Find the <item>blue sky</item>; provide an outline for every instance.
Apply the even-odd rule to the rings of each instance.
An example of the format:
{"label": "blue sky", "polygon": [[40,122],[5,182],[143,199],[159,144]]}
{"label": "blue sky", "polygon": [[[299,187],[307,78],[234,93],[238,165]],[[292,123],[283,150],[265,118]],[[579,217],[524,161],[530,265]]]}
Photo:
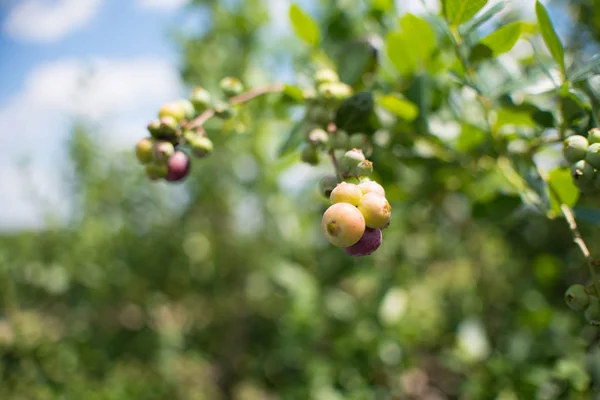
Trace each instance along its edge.
{"label": "blue sky", "polygon": [[[170,29],[186,27],[193,29],[201,25],[202,15],[189,13],[184,0],[0,0],[0,128],[5,150],[0,158],[0,230],[38,227],[43,224],[43,209],[33,199],[40,197],[58,213],[69,214],[66,191],[61,190],[61,169],[57,168],[64,157],[64,142],[74,116],[102,125],[102,134],[105,142],[118,148],[133,148],[135,141],[146,134],[145,127],[161,104],[186,94],[179,79],[177,51],[167,34]],[[290,0],[264,0],[269,2],[272,23],[270,28],[281,34],[291,33],[287,18]],[[424,11],[421,0],[396,0],[399,10],[419,13]],[[309,9],[317,0],[299,0],[302,6]],[[425,0],[430,10],[438,9],[437,0]],[[18,163],[24,158],[28,160],[27,169]],[[526,2],[512,0],[513,5],[521,7]],[[535,2],[531,0],[529,10],[530,16]],[[490,5],[499,0],[489,0]]]}

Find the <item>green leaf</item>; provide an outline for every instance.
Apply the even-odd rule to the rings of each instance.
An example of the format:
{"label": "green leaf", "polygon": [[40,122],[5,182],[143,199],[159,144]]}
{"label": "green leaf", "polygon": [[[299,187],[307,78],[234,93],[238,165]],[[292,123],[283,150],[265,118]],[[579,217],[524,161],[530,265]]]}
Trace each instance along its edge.
{"label": "green leaf", "polygon": [[520,37],[523,33],[531,33],[535,32],[535,26],[524,22],[518,21],[503,26],[496,31],[481,39],[473,49],[470,55],[471,62],[477,62],[488,58],[495,57],[511,50],[517,42]]}
{"label": "green leaf", "polygon": [[303,92],[301,88],[296,86],[286,84],[284,87],[283,94],[289,98],[295,101],[300,102],[304,101],[304,99]]}
{"label": "green leaf", "polygon": [[419,112],[419,108],[415,104],[410,101],[395,95],[386,95],[378,98],[377,100],[378,104],[392,112],[399,117],[410,122],[414,120],[418,116]]}
{"label": "green leaf", "polygon": [[304,136],[302,131],[304,126],[303,121],[298,121],[293,127],[285,141],[280,148],[278,152],[278,156],[281,157],[285,156],[297,149],[304,140]]}
{"label": "green leaf", "polygon": [[[575,205],[579,198],[580,192],[573,182],[571,175],[570,170],[565,168],[557,168],[549,173],[548,183],[558,194],[560,198],[567,206],[571,207]],[[551,211],[557,215],[561,213],[559,200],[555,196],[552,191],[549,190],[549,195],[551,207]]]}
{"label": "green leaf", "polygon": [[469,152],[477,149],[480,145],[484,143],[487,137],[486,133],[478,128],[468,124],[463,124],[462,127],[461,132],[458,138],[456,145],[457,150],[463,152]]}
{"label": "green leaf", "polygon": [[456,26],[466,22],[470,19],[482,8],[487,4],[487,0],[442,0],[443,12],[446,19],[451,26]]}
{"label": "green leaf", "polygon": [[536,125],[529,110],[520,109],[515,107],[516,108],[502,108],[497,111],[497,115],[495,127],[497,129],[502,127],[506,125],[534,127]]}
{"label": "green leaf", "polygon": [[464,24],[459,27],[459,33],[463,36],[467,36],[471,32],[475,30],[480,26],[492,18],[503,9],[505,5],[504,1],[500,1],[492,6],[488,10],[472,19],[471,19]]}
{"label": "green leaf", "polygon": [[309,44],[315,46],[319,44],[320,40],[320,31],[318,26],[312,17],[304,12],[297,4],[293,3],[290,8],[289,15],[294,30],[297,36]]}
{"label": "green leaf", "polygon": [[435,32],[426,20],[411,14],[405,14],[399,21],[402,31],[400,32],[390,32],[386,38],[386,51],[389,59],[401,75],[408,75],[415,72],[419,67],[423,67],[426,64],[436,47],[436,39]]}
{"label": "green leaf", "polygon": [[410,47],[409,42],[405,34],[398,32],[389,32],[386,38],[386,52],[390,60],[394,66],[401,75],[408,75],[414,72],[417,67],[417,61],[413,54],[409,51]]}
{"label": "green leaf", "polygon": [[372,8],[375,10],[383,12],[392,10],[394,6],[394,0],[373,0]]}
{"label": "green leaf", "polygon": [[550,53],[559,66],[563,76],[566,76],[564,54],[564,48],[555,30],[545,7],[537,0],[535,8],[539,28],[544,41]]}
{"label": "green leaf", "polygon": [[576,219],[580,219],[589,222],[600,225],[600,210],[582,207],[574,207],[573,210]]}
{"label": "green leaf", "polygon": [[436,39],[435,32],[426,20],[422,18],[406,12],[400,19],[399,22],[404,35],[409,38],[408,43],[410,51],[416,58],[422,61],[426,60],[430,55],[436,46]]}
{"label": "green leaf", "polygon": [[377,67],[377,50],[366,41],[355,40],[342,47],[338,57],[336,59],[337,69],[339,74],[340,80],[352,86],[356,84],[362,77],[365,73]]}

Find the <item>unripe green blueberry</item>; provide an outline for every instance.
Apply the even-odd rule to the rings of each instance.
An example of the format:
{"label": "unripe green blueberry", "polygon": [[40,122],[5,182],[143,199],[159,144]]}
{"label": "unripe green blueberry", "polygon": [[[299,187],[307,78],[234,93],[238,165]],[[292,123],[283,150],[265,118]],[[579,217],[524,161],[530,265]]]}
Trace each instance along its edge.
{"label": "unripe green blueberry", "polygon": [[370,255],[378,249],[382,243],[382,231],[379,229],[366,228],[364,233],[360,240],[352,246],[344,248],[344,251],[349,255],[355,257]]}
{"label": "unripe green blueberry", "polygon": [[587,148],[585,161],[590,164],[594,167],[596,168],[600,168],[600,143],[592,143],[594,144],[590,144],[588,148]]}
{"label": "unripe green blueberry", "polygon": [[234,77],[224,77],[220,82],[220,88],[227,97],[233,97],[238,95],[242,93],[244,89],[242,82],[238,79]]}
{"label": "unripe green blueberry", "polygon": [[349,143],[349,136],[347,132],[343,130],[336,130],[335,132],[331,133],[330,138],[330,144],[333,149],[345,150],[350,148]]}
{"label": "unripe green blueberry", "polygon": [[597,189],[596,183],[598,175],[596,173],[596,175],[592,181],[586,180],[577,179],[573,179],[573,182],[575,186],[579,189],[581,193],[592,193],[599,189]]}
{"label": "unripe green blueberry", "polygon": [[168,168],[165,163],[157,162],[153,162],[145,165],[145,171],[148,178],[152,180],[157,180],[162,179],[166,177],[168,173]]}
{"label": "unripe green blueberry", "polygon": [[371,144],[367,135],[361,133],[358,133],[350,135],[349,140],[349,144],[350,148],[358,148],[362,150],[366,157],[368,157],[373,153],[373,148]]}
{"label": "unripe green blueberry", "polygon": [[187,139],[189,145],[193,152],[196,157],[203,158],[208,156],[213,153],[214,147],[213,143],[207,136],[197,135],[192,138],[191,137]]}
{"label": "unripe green blueberry", "polygon": [[184,118],[188,121],[193,119],[196,113],[194,106],[189,100],[185,99],[181,99],[176,102],[179,106],[184,112]]}
{"label": "unripe green blueberry", "polygon": [[190,168],[191,163],[188,156],[184,152],[180,151],[175,151],[172,155],[167,162],[168,172],[164,179],[171,182],[181,181],[188,175]]}
{"label": "unripe green blueberry", "polygon": [[330,200],[332,204],[339,203],[349,203],[357,207],[362,197],[362,192],[358,185],[350,183],[345,182],[341,182],[332,191],[330,196]]}
{"label": "unripe green blueberry", "polygon": [[325,83],[330,83],[339,82],[339,77],[337,73],[333,70],[328,68],[321,68],[315,72],[314,77],[315,84],[318,86]]}
{"label": "unripe green blueberry", "polygon": [[368,160],[363,160],[357,167],[357,174],[362,177],[366,177],[371,175],[373,171],[373,164],[372,162]]}
{"label": "unripe green blueberry", "polygon": [[598,299],[594,297],[591,297],[588,305],[584,312],[584,316],[587,322],[592,325],[596,326],[600,326],[600,303]]}
{"label": "unripe green blueberry", "polygon": [[325,197],[329,199],[332,191],[336,187],[338,183],[338,179],[337,176],[333,175],[327,175],[329,176],[325,176],[320,180],[319,185],[319,190],[321,194]]}
{"label": "unripe green blueberry", "polygon": [[214,106],[214,108],[215,116],[222,119],[228,119],[232,118],[235,114],[235,113],[233,109],[229,104],[225,103],[220,103]]}
{"label": "unripe green blueberry", "polygon": [[192,90],[190,100],[193,105],[195,109],[195,112],[199,113],[208,109],[211,105],[211,95],[205,88],[197,87]]}
{"label": "unripe green blueberry", "polygon": [[598,143],[600,143],[600,128],[592,128],[588,133],[587,139],[589,144]]}
{"label": "unripe green blueberry", "polygon": [[563,143],[563,154],[566,160],[570,163],[574,163],[580,160],[585,159],[588,146],[588,140],[584,137],[580,135],[574,135],[565,139]]}
{"label": "unripe green blueberry", "polygon": [[173,154],[175,150],[173,144],[167,141],[158,141],[154,143],[153,152],[154,159],[161,161],[165,161],[169,159]]}
{"label": "unripe green blueberry", "polygon": [[306,120],[320,126],[325,126],[333,120],[333,115],[331,111],[325,107],[320,105],[314,105],[309,107],[306,114]]}
{"label": "unripe green blueberry", "polygon": [[308,142],[313,146],[319,148],[325,148],[329,142],[329,136],[327,132],[322,129],[318,128],[310,131],[308,135]]}
{"label": "unripe green blueberry", "polygon": [[595,171],[593,167],[588,162],[584,160],[580,160],[575,163],[571,166],[571,175],[573,178],[573,180],[582,184],[587,184],[593,182],[595,175]]}
{"label": "unripe green blueberry", "polygon": [[322,218],[321,225],[323,233],[330,243],[338,247],[348,247],[358,242],[362,236],[366,228],[364,218],[360,211],[354,206],[348,203],[336,203],[329,207],[325,212]]}
{"label": "unripe green blueberry", "polygon": [[324,83],[318,86],[317,90],[320,97],[326,100],[342,100],[347,98],[352,95],[352,88],[348,85],[342,82],[333,82],[329,83]]}
{"label": "unripe green blueberry", "polygon": [[148,124],[147,128],[151,135],[151,136],[156,138],[161,136],[161,131],[162,129],[161,125],[161,121],[158,119],[152,121]]}
{"label": "unripe green blueberry", "polygon": [[381,185],[374,181],[369,180],[359,183],[359,187],[362,191],[364,196],[368,193],[375,193],[383,197],[385,197],[385,191],[383,187]]}
{"label": "unripe green blueberry", "polygon": [[157,138],[171,138],[176,136],[179,124],[173,117],[168,116],[160,118],[160,127]]}
{"label": "unripe green blueberry", "polygon": [[316,165],[318,164],[320,159],[318,151],[315,147],[308,145],[310,146],[306,146],[302,149],[301,156],[301,161],[302,161],[311,165]]}
{"label": "unripe green blueberry", "polygon": [[143,164],[150,163],[153,159],[153,150],[154,144],[152,138],[145,138],[138,141],[136,145],[136,156],[139,161]]}
{"label": "unripe green blueberry", "polygon": [[356,175],[357,173],[357,168],[360,163],[366,159],[361,149],[351,149],[344,154],[340,161],[340,166],[344,172],[349,174]]}
{"label": "unripe green blueberry", "polygon": [[170,117],[175,119],[178,123],[182,121],[185,117],[185,111],[183,107],[177,102],[172,102],[164,105],[160,108],[159,113],[159,118]]}
{"label": "unripe green blueberry", "polygon": [[375,228],[383,229],[389,226],[391,215],[391,207],[386,198],[375,193],[367,193],[361,197],[358,207],[359,211],[364,215],[366,227]]}
{"label": "unripe green blueberry", "polygon": [[585,289],[583,285],[578,284],[574,284],[569,287],[565,292],[564,299],[567,305],[572,309],[578,311],[583,310],[589,303],[589,296]]}

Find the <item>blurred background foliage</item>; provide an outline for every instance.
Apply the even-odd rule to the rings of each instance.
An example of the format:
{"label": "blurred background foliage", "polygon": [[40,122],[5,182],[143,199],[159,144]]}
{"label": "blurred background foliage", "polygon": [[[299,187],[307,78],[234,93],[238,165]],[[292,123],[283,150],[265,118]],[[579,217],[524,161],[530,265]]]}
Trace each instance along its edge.
{"label": "blurred background foliage", "polygon": [[[196,37],[174,35],[181,48],[181,72],[186,83],[214,90],[222,75],[240,76],[250,87],[270,82],[293,67],[300,84],[321,64],[333,62],[343,79],[358,88],[372,87],[402,93],[421,108],[421,116],[412,122],[390,119],[375,137],[374,161],[378,179],[386,189],[395,213],[381,248],[372,256],[354,260],[326,243],[319,230],[320,217],[327,205],[317,191],[318,178],[332,169],[325,161],[316,168],[300,165],[296,153],[278,157],[278,151],[297,118],[297,109],[279,96],[262,97],[246,106],[234,123],[211,122],[207,129],[216,146],[214,155],[193,165],[193,173],[184,185],[172,186],[148,182],[131,151],[123,154],[105,152],[96,130],[76,123],[69,145],[72,168],[65,172],[75,210],[67,224],[54,224],[42,231],[3,234],[0,238],[0,399],[243,399],[594,399],[600,380],[598,330],[564,305],[563,294],[568,285],[587,280],[586,264],[573,244],[564,220],[549,220],[522,203],[518,193],[497,173],[492,158],[480,156],[480,135],[462,119],[473,110],[470,96],[447,73],[455,61],[450,46],[441,37],[428,63],[401,73],[381,54],[385,33],[398,27],[390,1],[322,1],[314,14],[325,36],[322,48],[310,50],[297,40],[274,37],[264,30],[270,3],[260,0],[196,0],[192,6],[210,11],[209,26]],[[578,43],[597,44],[600,25],[593,1],[568,2],[577,22],[569,40],[574,53],[585,51]],[[531,80],[538,79],[535,57],[519,58],[519,74]],[[467,133],[448,141],[438,134],[449,119]],[[598,230],[584,223],[583,232],[597,255]],[[499,66],[492,62],[479,71],[484,77],[497,76]]]}

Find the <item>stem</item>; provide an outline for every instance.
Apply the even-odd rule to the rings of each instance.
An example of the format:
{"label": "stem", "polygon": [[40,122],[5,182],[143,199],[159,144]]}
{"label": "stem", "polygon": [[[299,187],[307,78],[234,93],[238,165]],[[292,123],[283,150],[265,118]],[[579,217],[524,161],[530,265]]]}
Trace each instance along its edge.
{"label": "stem", "polygon": [[[328,153],[330,157],[335,170],[337,176],[340,181],[343,180],[344,177],[338,162],[337,158],[333,149],[331,149]],[[337,131],[337,127],[334,122],[330,122],[327,127],[327,131],[329,135],[335,135]]]}
{"label": "stem", "polygon": [[[283,91],[285,86],[281,84],[275,84],[251,89],[237,96],[233,97],[229,100],[229,105],[237,105],[245,103],[261,95],[272,93],[279,93]],[[215,108],[209,108],[203,112],[184,126],[187,129],[193,129],[201,126],[215,115]]]}
{"label": "stem", "polygon": [[597,294],[600,294],[600,283],[597,278],[596,272],[594,267],[596,263],[592,257],[588,247],[583,238],[579,229],[574,215],[570,207],[565,204],[562,200],[559,193],[557,191],[549,182],[547,182],[549,190],[559,203],[561,211],[565,218],[572,235],[573,241],[578,247],[586,260]]}

